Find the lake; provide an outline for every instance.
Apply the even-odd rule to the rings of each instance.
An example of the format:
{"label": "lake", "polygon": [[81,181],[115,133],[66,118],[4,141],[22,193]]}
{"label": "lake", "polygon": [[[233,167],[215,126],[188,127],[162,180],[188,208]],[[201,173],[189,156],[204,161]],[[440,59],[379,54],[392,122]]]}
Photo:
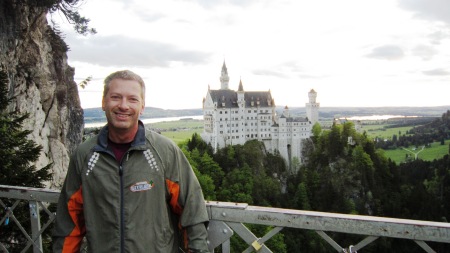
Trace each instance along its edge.
{"label": "lake", "polygon": [[[203,119],[203,115],[198,115],[194,116],[190,116],[174,117],[154,118],[142,119],[141,120],[144,124],[148,124],[160,122],[169,121],[176,121],[184,119],[194,119],[201,120]],[[102,122],[89,123],[85,124],[85,128],[101,127],[105,125],[106,123],[106,121]]]}
{"label": "lake", "polygon": [[354,121],[357,120],[386,120],[392,118],[416,118],[419,116],[412,116],[394,115],[372,115],[368,116],[359,116],[343,117],[339,118],[341,119],[345,119]]}

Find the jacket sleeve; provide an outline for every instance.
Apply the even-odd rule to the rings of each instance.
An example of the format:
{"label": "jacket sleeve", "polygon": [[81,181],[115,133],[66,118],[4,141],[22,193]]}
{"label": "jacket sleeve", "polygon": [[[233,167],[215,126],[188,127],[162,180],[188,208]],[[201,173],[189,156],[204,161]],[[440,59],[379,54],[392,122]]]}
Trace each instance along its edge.
{"label": "jacket sleeve", "polygon": [[188,248],[194,252],[208,252],[207,241],[207,234],[206,225],[209,220],[205,202],[201,187],[187,159],[181,150],[175,145],[169,153],[173,157],[167,157],[166,161],[170,161],[167,169],[169,173],[166,178],[166,184],[170,193],[170,205],[174,213],[180,216],[180,226],[185,229]]}
{"label": "jacket sleeve", "polygon": [[55,226],[53,233],[53,252],[57,253],[76,252],[80,252],[81,243],[86,231],[85,226],[83,210],[83,200],[82,193],[81,178],[76,169],[76,163],[74,157],[72,157],[69,166],[66,178],[62,188],[57,207]]}

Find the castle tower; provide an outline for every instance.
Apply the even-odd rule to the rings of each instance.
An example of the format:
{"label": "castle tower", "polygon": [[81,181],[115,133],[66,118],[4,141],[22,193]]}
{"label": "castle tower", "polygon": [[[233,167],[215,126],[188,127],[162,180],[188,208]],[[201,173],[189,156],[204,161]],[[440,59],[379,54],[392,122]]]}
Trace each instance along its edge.
{"label": "castle tower", "polygon": [[243,87],[242,80],[240,80],[240,81],[237,93],[237,98],[239,107],[244,107],[245,105],[245,93]]}
{"label": "castle tower", "polygon": [[286,105],[282,114],[283,116],[287,118],[290,117],[290,114],[288,106]]}
{"label": "castle tower", "polygon": [[317,92],[313,89],[312,88],[308,94],[309,99],[309,103],[306,103],[305,108],[306,106],[306,110],[307,116],[312,125],[314,125],[317,121],[318,123],[319,115],[318,117],[319,111],[320,103],[317,103],[316,100],[317,96]]}
{"label": "castle tower", "polygon": [[222,68],[220,80],[221,84],[221,90],[228,90],[229,88],[229,77],[227,72],[227,68],[224,61]]}

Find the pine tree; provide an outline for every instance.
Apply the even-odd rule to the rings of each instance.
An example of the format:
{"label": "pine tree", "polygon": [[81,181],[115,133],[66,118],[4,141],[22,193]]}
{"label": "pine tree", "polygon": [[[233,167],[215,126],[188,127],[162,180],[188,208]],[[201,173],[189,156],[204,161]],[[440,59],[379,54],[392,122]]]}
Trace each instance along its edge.
{"label": "pine tree", "polygon": [[[44,183],[51,179],[50,168],[50,164],[41,169],[37,170],[34,164],[38,158],[42,147],[38,145],[32,140],[26,138],[32,131],[22,129],[23,122],[28,118],[28,114],[21,115],[15,111],[11,112],[7,110],[9,102],[7,84],[8,86],[8,80],[6,72],[0,69],[0,141],[1,145],[0,152],[0,185],[24,186],[29,187],[45,187]],[[0,242],[6,246],[10,252],[17,252],[26,245],[26,238],[16,225],[10,218],[2,224],[0,224]],[[28,202],[20,202],[12,211],[11,208],[15,203],[15,199],[1,199],[0,213],[4,214],[8,209],[27,231],[30,231],[30,216]]]}

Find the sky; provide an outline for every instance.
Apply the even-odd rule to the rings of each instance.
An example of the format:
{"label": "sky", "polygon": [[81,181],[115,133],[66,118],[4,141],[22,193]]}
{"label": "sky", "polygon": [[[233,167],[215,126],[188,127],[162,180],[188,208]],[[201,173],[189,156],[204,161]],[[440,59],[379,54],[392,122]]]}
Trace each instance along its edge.
{"label": "sky", "polygon": [[77,8],[81,15],[90,19],[90,26],[97,30],[97,34],[85,36],[76,34],[68,22],[61,19],[61,14],[55,13],[48,17],[56,21],[70,49],[68,56],[69,65],[75,68],[75,81],[79,83],[91,75],[92,80],[85,89],[79,88],[80,101],[83,108],[101,107],[101,100],[104,78],[116,70],[129,69],[142,76],[146,84],[146,106],[168,109],[188,109],[201,108],[208,89],[220,89],[220,76],[223,63],[226,63],[230,79],[229,88],[237,91],[240,80],[245,91],[270,91],[277,106],[302,107],[308,102],[308,92],[313,88],[317,93],[317,101],[323,107],[437,106],[450,105],[450,1],[444,0],[225,0],[110,0],[106,3],[100,0],[86,0]]}

